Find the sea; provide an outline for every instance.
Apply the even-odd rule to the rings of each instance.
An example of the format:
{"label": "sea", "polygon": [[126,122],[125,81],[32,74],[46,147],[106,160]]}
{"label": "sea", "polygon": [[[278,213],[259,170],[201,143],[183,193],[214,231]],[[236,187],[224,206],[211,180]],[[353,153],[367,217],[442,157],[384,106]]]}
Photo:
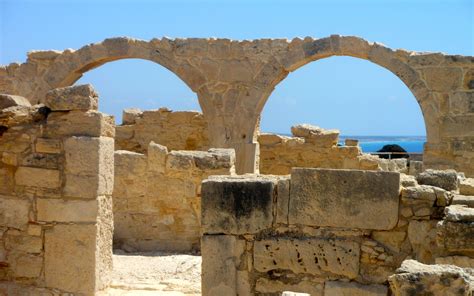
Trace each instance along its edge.
{"label": "sea", "polygon": [[423,153],[423,146],[426,141],[426,136],[364,136],[344,135],[340,135],[339,140],[340,140],[340,144],[344,144],[344,140],[347,138],[359,140],[359,145],[362,151],[367,153],[379,151],[384,145],[391,144],[397,144],[403,148],[408,152],[413,153]]}

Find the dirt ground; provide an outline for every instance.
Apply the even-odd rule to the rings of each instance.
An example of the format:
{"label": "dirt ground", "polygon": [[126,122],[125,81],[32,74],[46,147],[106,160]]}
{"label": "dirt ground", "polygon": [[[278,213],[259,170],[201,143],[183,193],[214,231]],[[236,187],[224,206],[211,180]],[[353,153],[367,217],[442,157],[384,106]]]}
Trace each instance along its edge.
{"label": "dirt ground", "polygon": [[201,256],[177,254],[155,253],[126,253],[122,251],[116,251],[113,258],[114,268],[112,275],[111,285],[104,295],[117,296],[136,296],[141,295],[145,296],[152,295],[162,296],[195,295],[201,295]]}

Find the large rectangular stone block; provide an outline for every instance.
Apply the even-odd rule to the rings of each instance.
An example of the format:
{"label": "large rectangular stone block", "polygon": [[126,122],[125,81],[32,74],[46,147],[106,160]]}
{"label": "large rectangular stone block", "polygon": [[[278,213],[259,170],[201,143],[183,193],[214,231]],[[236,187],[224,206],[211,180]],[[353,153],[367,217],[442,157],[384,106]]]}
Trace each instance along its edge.
{"label": "large rectangular stone block", "polygon": [[245,240],[239,240],[236,236],[227,235],[204,235],[201,242],[202,260],[202,294],[208,296],[235,295],[248,295],[249,291],[246,293],[239,293],[238,288],[238,272],[237,268],[240,263],[240,259],[244,252],[245,248]]}
{"label": "large rectangular stone block", "polygon": [[66,177],[64,192],[65,196],[89,198],[94,198],[99,195],[111,195],[113,190],[114,170],[114,138],[104,137],[95,138],[91,137],[69,137],[64,143],[66,163],[65,167]]}
{"label": "large rectangular stone block", "polygon": [[211,234],[221,233],[232,234],[239,234],[254,233],[271,227],[273,217],[272,212],[274,192],[276,185],[277,179],[265,178],[228,178],[223,177],[219,178],[214,178],[203,181],[201,195],[202,193],[202,228],[204,233]]}
{"label": "large rectangular stone block", "polygon": [[44,269],[46,285],[49,288],[54,288],[73,293],[82,293],[86,295],[93,295],[96,288],[96,245],[97,225],[55,225],[53,229],[45,233],[45,269]]}
{"label": "large rectangular stone block", "polygon": [[15,179],[16,185],[25,186],[37,187],[44,188],[48,188],[52,189],[60,187],[60,174],[58,170],[43,169],[39,168],[27,167],[19,167],[15,174]]}
{"label": "large rectangular stone block", "polygon": [[275,238],[256,241],[254,245],[254,265],[255,269],[261,272],[266,272],[277,269],[290,270],[295,273],[302,274],[324,275],[328,274],[341,275],[350,278],[356,278],[359,271],[359,262],[360,246],[357,242],[345,240],[312,238],[302,239],[295,239],[284,237],[282,238]]}
{"label": "large rectangular stone block", "polygon": [[50,137],[71,136],[75,136],[82,135],[80,136],[98,137],[102,136],[109,137],[115,137],[115,125],[113,116],[109,116],[97,111],[89,111],[85,112],[81,111],[70,111],[68,112],[52,112],[48,117],[45,133],[45,136]]}
{"label": "large rectangular stone block", "polygon": [[0,196],[0,225],[13,228],[20,229],[26,229],[29,219],[29,212],[31,204],[30,200],[20,200],[16,198],[10,198],[6,196]]}
{"label": "large rectangular stone block", "polygon": [[292,170],[291,178],[289,212],[289,223],[302,225],[355,228],[381,230],[390,230],[397,224],[398,218],[400,180],[399,173],[374,171],[296,168]]}
{"label": "large rectangular stone block", "polygon": [[72,200],[50,199],[38,198],[36,203],[37,207],[37,218],[39,221],[54,222],[97,222],[98,208],[97,200],[90,200],[86,201],[76,200]]}

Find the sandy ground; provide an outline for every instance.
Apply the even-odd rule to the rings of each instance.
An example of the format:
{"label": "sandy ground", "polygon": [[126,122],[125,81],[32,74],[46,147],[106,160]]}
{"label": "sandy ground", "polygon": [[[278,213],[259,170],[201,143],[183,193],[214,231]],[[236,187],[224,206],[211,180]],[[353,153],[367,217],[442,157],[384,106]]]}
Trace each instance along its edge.
{"label": "sandy ground", "polygon": [[112,276],[111,287],[103,294],[114,296],[136,296],[141,295],[148,296],[155,295],[160,296],[197,295],[201,295],[201,257],[192,255],[156,253],[128,253],[116,251],[113,258],[114,268]]}

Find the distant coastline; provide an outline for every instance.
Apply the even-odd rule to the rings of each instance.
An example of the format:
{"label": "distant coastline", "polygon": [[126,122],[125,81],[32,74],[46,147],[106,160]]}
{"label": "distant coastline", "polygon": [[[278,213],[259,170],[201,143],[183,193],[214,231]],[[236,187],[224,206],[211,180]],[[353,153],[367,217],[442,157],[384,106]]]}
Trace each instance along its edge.
{"label": "distant coastline", "polygon": [[[359,146],[361,147],[362,151],[367,153],[374,152],[380,149],[385,145],[390,144],[395,144],[399,145],[404,148],[407,152],[416,153],[423,153],[423,146],[426,141],[426,136],[368,136],[346,135],[340,135],[339,139],[339,143],[343,145],[346,138],[359,140]],[[281,133],[277,133],[282,135],[291,136],[291,134]]]}

